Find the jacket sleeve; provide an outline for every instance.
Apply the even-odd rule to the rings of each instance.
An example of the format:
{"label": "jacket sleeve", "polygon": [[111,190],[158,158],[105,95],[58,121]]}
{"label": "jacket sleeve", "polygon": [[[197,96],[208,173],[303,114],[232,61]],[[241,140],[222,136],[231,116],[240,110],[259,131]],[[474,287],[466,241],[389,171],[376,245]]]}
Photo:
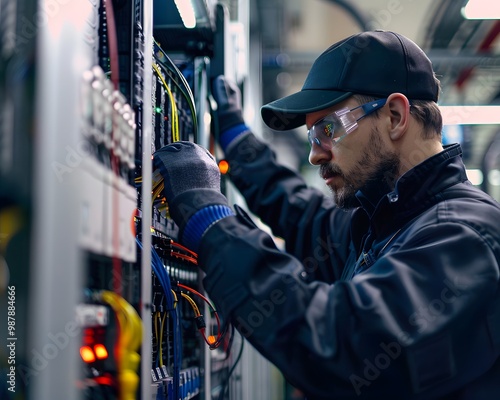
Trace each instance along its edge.
{"label": "jacket sleeve", "polygon": [[291,383],[305,391],[311,399],[394,398],[395,392],[400,399],[432,399],[453,391],[488,370],[498,355],[499,312],[498,300],[496,314],[492,310],[499,283],[498,251],[470,228],[460,223],[445,223],[424,227],[399,241],[368,270],[356,276],[352,281],[329,284],[322,282],[305,282],[301,277],[302,266],[299,260],[276,249],[270,236],[235,217],[227,217],[215,224],[205,233],[199,255],[200,264],[207,274],[204,281],[206,290],[224,315],[229,316],[236,327],[257,349],[280,369]]}
{"label": "jacket sleeve", "polygon": [[250,210],[272,229],[273,234],[284,239],[286,244],[286,250],[301,261],[307,274],[313,279],[331,282],[339,278],[350,252],[351,235],[350,230],[351,212],[345,212],[334,207],[333,200],[325,196],[321,191],[307,186],[303,179],[295,172],[277,163],[275,155],[269,147],[260,141],[252,133],[247,133],[234,145],[230,146],[226,156],[230,166],[230,178],[244,197]]}

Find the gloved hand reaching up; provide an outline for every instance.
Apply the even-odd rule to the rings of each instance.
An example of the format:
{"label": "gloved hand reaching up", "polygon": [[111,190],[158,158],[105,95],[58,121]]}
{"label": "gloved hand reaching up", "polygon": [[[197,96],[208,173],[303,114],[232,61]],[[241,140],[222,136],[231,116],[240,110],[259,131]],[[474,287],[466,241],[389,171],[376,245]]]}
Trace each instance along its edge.
{"label": "gloved hand reaching up", "polygon": [[212,94],[218,105],[217,112],[217,118],[220,135],[219,138],[219,143],[224,151],[233,140],[240,135],[249,130],[245,123],[242,115],[241,98],[241,94],[239,89],[235,83],[227,80],[224,76],[220,75],[213,80],[212,87]]}
{"label": "gloved hand reaching up", "polygon": [[206,229],[218,220],[230,215],[234,215],[231,209],[228,205],[226,197],[220,192],[220,174],[219,169],[212,155],[204,148],[191,142],[183,141],[167,145],[156,152],[153,159],[154,168],[159,170],[164,180],[164,193],[168,203],[171,217],[180,229],[179,240],[196,252],[201,238]]}

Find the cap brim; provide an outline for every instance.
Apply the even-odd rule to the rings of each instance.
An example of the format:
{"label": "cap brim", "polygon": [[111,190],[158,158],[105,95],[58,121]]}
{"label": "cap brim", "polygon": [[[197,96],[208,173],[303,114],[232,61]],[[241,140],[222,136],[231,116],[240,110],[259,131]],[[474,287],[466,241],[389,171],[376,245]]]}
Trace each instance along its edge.
{"label": "cap brim", "polygon": [[326,90],[303,90],[294,94],[277,100],[265,105],[261,109],[261,116],[266,125],[272,129],[282,131],[296,128],[305,124],[305,120],[306,114],[322,110],[341,102],[353,94],[349,92]]}

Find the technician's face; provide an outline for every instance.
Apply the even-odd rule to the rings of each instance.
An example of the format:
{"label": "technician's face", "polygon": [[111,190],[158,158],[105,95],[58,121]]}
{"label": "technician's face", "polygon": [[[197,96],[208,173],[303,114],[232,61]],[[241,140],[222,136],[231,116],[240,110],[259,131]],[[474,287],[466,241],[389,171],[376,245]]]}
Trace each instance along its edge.
{"label": "technician's face", "polygon": [[[381,185],[384,180],[393,189],[400,165],[398,156],[386,149],[378,128],[376,117],[368,117],[360,120],[356,129],[333,146],[329,151],[313,142],[310,152],[309,160],[311,164],[320,166],[319,173],[332,192],[335,202],[339,207],[345,210],[360,206],[355,194],[358,190],[367,189],[372,185]],[[306,124],[308,129],[317,121],[336,110],[345,107],[352,109],[358,105],[354,99],[349,99],[330,108],[306,115]]]}

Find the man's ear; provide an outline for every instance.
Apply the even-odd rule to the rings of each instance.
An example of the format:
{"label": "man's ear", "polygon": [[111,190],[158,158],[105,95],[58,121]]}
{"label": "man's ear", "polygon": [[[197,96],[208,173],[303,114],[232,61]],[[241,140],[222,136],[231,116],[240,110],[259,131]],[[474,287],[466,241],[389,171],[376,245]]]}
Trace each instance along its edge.
{"label": "man's ear", "polygon": [[390,120],[389,133],[391,140],[397,140],[401,139],[408,129],[410,122],[410,106],[409,101],[406,96],[400,93],[392,93],[387,99],[386,105],[387,105]]}

